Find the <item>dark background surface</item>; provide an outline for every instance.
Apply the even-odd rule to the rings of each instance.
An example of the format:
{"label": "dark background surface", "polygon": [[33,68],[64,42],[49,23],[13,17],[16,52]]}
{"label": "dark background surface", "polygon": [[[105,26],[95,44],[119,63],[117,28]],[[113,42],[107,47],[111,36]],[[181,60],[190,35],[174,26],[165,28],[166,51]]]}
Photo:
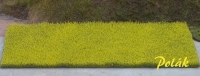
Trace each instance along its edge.
{"label": "dark background surface", "polygon": [[159,22],[163,21],[168,22],[174,22],[176,21],[187,22],[188,25],[192,33],[194,38],[196,38],[196,40],[200,40],[200,0],[2,0],[2,12],[6,14],[11,15],[15,17],[23,19],[27,19],[29,23],[50,22],[61,22],[74,21],[78,22],[91,21],[102,21],[106,22],[113,21],[128,21],[149,22]]}
{"label": "dark background surface", "polygon": [[[196,22],[196,23],[200,21],[200,0],[3,0],[3,12],[13,15],[19,18],[27,19],[31,19],[32,15],[35,14],[34,16],[38,16],[40,15],[44,17],[43,19],[37,18],[43,21],[55,22],[74,21],[80,21],[78,22],[85,21],[139,21],[143,22],[154,21],[179,21]],[[37,22],[41,22],[36,20],[35,20]]]}

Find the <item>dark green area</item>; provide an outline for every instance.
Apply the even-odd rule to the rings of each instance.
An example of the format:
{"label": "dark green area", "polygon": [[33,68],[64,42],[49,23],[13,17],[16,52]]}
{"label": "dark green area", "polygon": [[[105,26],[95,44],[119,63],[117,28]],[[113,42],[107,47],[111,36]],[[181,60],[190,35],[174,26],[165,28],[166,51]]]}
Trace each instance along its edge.
{"label": "dark green area", "polygon": [[[2,9],[5,13],[13,15],[16,17],[24,19],[28,19],[30,23],[44,22],[59,22],[74,21],[78,22],[89,21],[106,21],[104,22],[111,21],[130,21],[151,22],[157,22],[164,21],[168,22],[181,21],[185,21],[187,22],[189,26],[199,26],[200,24],[200,0],[3,0],[3,4],[4,4]],[[9,1],[14,3],[10,4],[9,5]]]}
{"label": "dark green area", "polygon": [[[10,9],[15,8],[17,9],[13,9],[13,11],[20,10],[33,10],[33,8],[37,11],[42,11],[45,13],[44,17],[49,17],[48,21],[52,22],[69,21],[121,21],[146,21],[144,22],[151,21],[186,21],[190,22],[191,21],[200,20],[200,0],[57,0],[14,0],[15,3],[12,5],[10,5]],[[8,14],[10,12],[9,7],[5,7],[4,12],[5,10]],[[6,2],[5,5],[6,6]]]}

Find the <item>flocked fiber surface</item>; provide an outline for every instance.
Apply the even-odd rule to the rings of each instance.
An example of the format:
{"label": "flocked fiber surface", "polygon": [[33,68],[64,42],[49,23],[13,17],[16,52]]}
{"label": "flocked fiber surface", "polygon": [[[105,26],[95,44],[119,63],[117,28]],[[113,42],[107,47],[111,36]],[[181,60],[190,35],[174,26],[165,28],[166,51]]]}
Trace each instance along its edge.
{"label": "flocked fiber surface", "polygon": [[165,57],[166,61],[172,60],[173,58],[175,59],[174,63],[178,61],[181,57],[182,61],[187,56],[189,63],[189,67],[198,67],[198,59],[197,52],[195,48],[193,40],[186,23],[182,22],[175,22],[171,23],[161,22],[138,23],[132,22],[111,22],[107,23],[99,22],[93,22],[77,23],[68,23],[54,24],[46,23],[25,25],[17,24],[9,26],[6,33],[3,55],[1,63],[1,67],[7,68],[10,67],[156,67],[159,61],[159,60],[154,57],[161,56]]}

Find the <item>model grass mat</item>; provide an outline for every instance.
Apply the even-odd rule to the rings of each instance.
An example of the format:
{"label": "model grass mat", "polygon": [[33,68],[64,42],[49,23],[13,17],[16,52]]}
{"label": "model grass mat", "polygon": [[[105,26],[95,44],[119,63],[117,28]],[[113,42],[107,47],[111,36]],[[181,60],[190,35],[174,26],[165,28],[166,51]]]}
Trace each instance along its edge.
{"label": "model grass mat", "polygon": [[13,67],[11,68],[22,67],[44,67],[48,68],[55,67],[80,67],[78,68],[87,67],[101,67],[99,68],[108,67],[165,67],[199,67],[197,52],[195,48],[191,33],[190,33],[186,23],[184,22],[174,22],[170,23],[164,22],[151,22],[147,23],[131,22],[84,22],[80,23],[74,22],[69,22],[67,23],[60,23],[55,24],[49,23],[31,24],[27,25],[16,24],[8,27],[6,33],[4,46],[3,55],[1,63],[1,67],[6,68]]}

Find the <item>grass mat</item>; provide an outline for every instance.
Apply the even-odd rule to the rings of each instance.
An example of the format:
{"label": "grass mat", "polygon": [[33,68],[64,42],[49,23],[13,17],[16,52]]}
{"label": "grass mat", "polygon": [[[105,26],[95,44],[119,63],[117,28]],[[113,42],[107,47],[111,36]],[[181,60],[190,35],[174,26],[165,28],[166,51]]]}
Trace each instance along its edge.
{"label": "grass mat", "polygon": [[[166,62],[169,61],[174,64],[181,61],[183,64],[184,58],[187,58],[189,67],[195,67],[199,66],[197,52],[195,48],[191,33],[190,33],[186,23],[182,22],[171,22],[173,23],[161,22],[138,23],[136,22],[111,22],[107,23],[99,22],[71,23],[67,23],[55,24],[47,23],[33,24],[25,25],[17,24],[9,26],[6,33],[3,55],[1,63],[1,67],[5,68],[12,67],[156,67],[161,59],[154,59],[159,56],[163,56]],[[164,65],[160,67],[165,67]]]}

